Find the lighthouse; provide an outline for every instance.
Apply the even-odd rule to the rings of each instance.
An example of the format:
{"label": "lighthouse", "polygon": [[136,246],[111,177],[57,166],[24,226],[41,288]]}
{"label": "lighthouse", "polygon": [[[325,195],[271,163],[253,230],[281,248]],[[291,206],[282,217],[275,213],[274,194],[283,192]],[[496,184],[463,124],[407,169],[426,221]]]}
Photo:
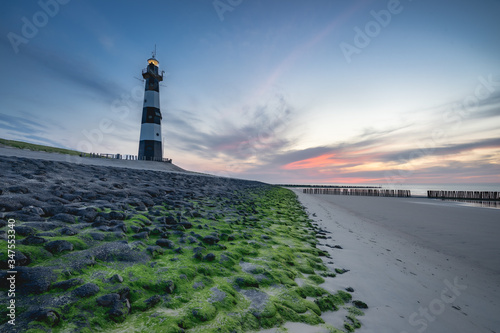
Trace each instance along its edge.
{"label": "lighthouse", "polygon": [[162,161],[163,156],[162,139],[161,124],[162,116],[160,111],[159,86],[159,82],[163,81],[163,72],[159,73],[159,63],[155,56],[155,51],[151,58],[147,60],[148,62],[147,68],[142,70],[142,75],[145,81],[145,89],[143,107],[141,126],[138,159],[143,160]]}

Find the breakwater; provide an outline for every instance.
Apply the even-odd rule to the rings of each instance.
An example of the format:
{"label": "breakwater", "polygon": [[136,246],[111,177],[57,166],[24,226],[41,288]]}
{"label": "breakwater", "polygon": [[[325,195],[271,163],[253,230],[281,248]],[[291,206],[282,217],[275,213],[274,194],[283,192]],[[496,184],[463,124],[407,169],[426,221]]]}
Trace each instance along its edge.
{"label": "breakwater", "polygon": [[340,195],[363,196],[395,197],[411,197],[411,190],[399,190],[377,189],[372,189],[342,188],[305,188],[302,193],[311,194],[317,194]]}
{"label": "breakwater", "polygon": [[453,199],[460,199],[483,200],[491,200],[500,201],[500,192],[486,191],[450,191],[432,190],[428,190],[427,193],[428,198]]}

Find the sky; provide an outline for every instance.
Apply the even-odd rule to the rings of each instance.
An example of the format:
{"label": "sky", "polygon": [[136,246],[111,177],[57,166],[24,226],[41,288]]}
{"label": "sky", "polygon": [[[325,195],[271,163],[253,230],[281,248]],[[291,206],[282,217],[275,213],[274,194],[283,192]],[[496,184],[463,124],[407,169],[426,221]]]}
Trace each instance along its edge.
{"label": "sky", "polygon": [[160,93],[164,155],[182,168],[224,176],[284,184],[339,184],[500,183],[500,0],[390,0],[386,1],[372,0],[191,0],[181,1],[41,0],[37,1],[4,1],[0,3],[0,137],[90,152],[137,155],[144,90],[141,72],[155,48],[160,69],[165,71]]}

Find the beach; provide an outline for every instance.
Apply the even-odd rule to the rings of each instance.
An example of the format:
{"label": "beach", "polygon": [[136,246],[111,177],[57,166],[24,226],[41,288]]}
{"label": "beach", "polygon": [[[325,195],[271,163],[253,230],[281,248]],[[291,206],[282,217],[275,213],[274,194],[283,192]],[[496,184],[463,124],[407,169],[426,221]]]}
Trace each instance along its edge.
{"label": "beach", "polygon": [[[498,332],[500,322],[498,318],[500,298],[499,260],[500,246],[496,239],[499,233],[500,210],[461,206],[456,203],[439,201],[423,198],[390,198],[303,194],[300,189],[292,189],[318,226],[331,232],[331,238],[322,240],[320,248],[329,252],[332,257],[328,264],[344,268],[350,271],[327,281],[322,287],[328,290],[350,287],[354,289],[353,297],[364,300],[370,307],[360,319],[362,326],[358,332]],[[336,317],[323,314],[325,321],[335,324]],[[330,248],[338,244],[342,249]]]}

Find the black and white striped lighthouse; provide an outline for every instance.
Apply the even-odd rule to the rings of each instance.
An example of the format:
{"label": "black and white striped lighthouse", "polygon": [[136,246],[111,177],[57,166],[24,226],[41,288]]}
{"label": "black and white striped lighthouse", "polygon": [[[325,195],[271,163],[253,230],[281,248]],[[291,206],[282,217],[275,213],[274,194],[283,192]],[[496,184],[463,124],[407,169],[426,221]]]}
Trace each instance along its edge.
{"label": "black and white striped lighthouse", "polygon": [[162,139],[161,124],[162,116],[160,111],[159,96],[159,82],[163,81],[163,73],[159,73],[159,63],[155,56],[154,52],[152,56],[148,61],[148,65],[147,68],[143,70],[142,75],[145,80],[145,90],[143,108],[141,127],[139,148],[138,159],[145,160],[162,161],[163,156]]}

